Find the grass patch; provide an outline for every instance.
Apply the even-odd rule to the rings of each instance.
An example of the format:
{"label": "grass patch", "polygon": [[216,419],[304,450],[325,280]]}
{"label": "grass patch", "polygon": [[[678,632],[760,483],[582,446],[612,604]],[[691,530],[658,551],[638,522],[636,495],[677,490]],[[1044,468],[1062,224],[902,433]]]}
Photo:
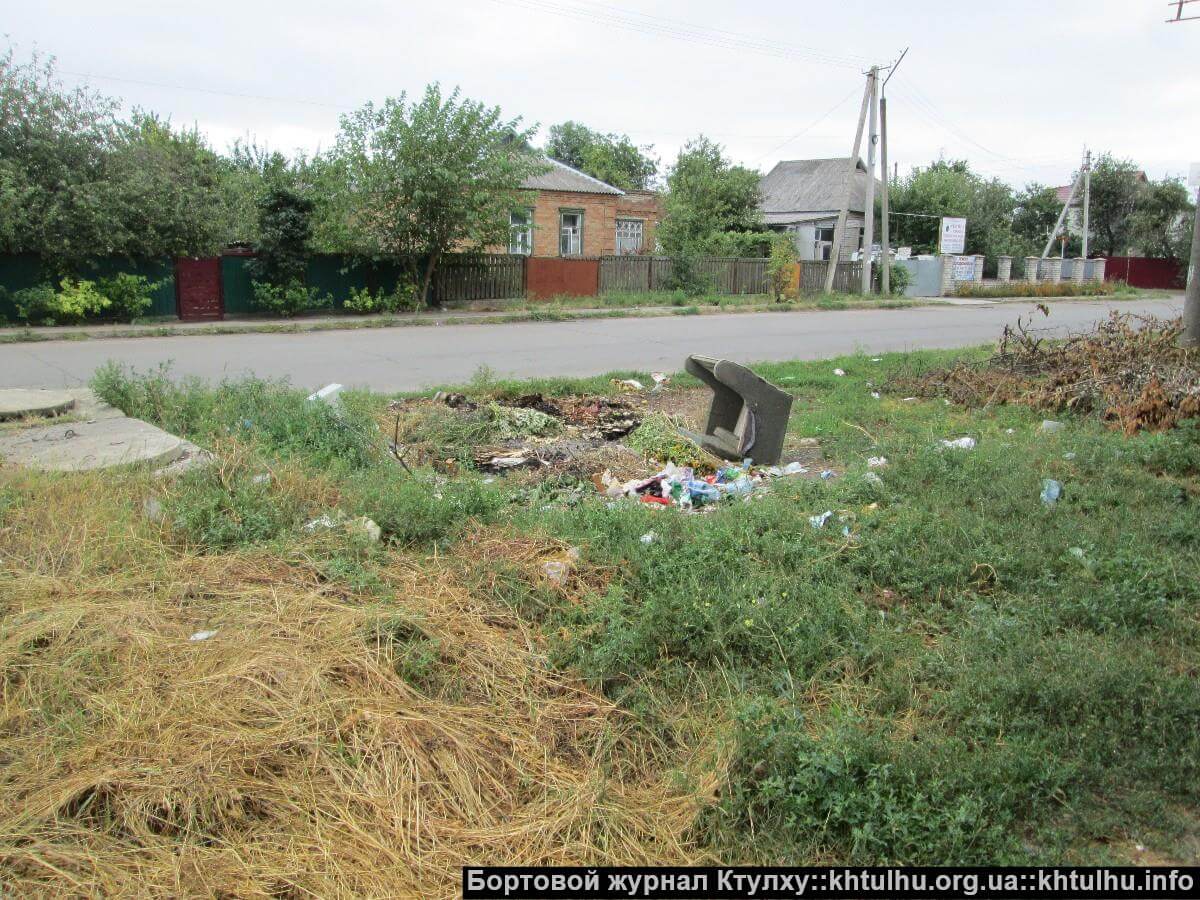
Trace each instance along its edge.
{"label": "grass patch", "polygon": [[[210,386],[107,369],[96,384],[108,398],[218,450],[223,465],[162,486],[135,472],[116,477],[4,475],[0,488],[7,729],[0,738],[7,802],[0,804],[4,880],[28,893],[81,884],[98,894],[202,883],[235,892],[436,893],[451,890],[461,860],[605,864],[703,861],[867,864],[1130,863],[1134,841],[1169,859],[1193,863],[1200,778],[1200,618],[1200,432],[1193,421],[1167,432],[1125,436],[1094,417],[1062,413],[1063,431],[1040,433],[1041,412],[1018,405],[961,406],[873,390],[989,353],[983,348],[760,365],[755,370],[795,394],[790,437],[817,437],[840,478],[781,480],[755,498],[691,516],[586,494],[571,502],[472,472],[464,451],[456,474],[403,468],[379,452],[387,398],[350,393],[338,414],[277,383],[242,381]],[[492,435],[487,398],[610,391],[609,377],[502,382],[483,370],[465,390],[481,404],[478,417],[425,418],[420,426],[432,446],[465,448]],[[326,511],[375,519],[385,539],[372,545],[336,528],[306,532],[304,521]],[[1053,507],[1038,498],[1045,477],[1065,486]],[[147,492],[164,503],[161,521],[141,511]],[[974,436],[973,450],[946,450],[942,438]],[[38,846],[54,850],[55,870],[37,864]],[[189,643],[192,632],[217,627],[217,637]],[[808,517],[833,512],[820,530]]]}

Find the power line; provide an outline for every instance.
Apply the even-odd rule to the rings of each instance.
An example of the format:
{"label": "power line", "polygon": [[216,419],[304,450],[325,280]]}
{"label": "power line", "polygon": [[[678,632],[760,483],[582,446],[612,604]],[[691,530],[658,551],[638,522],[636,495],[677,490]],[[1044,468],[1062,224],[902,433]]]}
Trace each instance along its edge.
{"label": "power line", "polygon": [[755,167],[764,159],[774,154],[821,123],[831,115],[853,96],[859,90],[856,84],[850,91],[828,110],[807,126],[789,137],[780,144],[765,153],[754,162]]}
{"label": "power line", "polygon": [[61,74],[69,75],[87,80],[98,79],[166,89],[204,93],[212,95],[279,103],[290,103],[338,109],[347,110],[354,109],[353,106],[293,97],[270,96],[228,91],[145,80],[103,74],[75,72],[70,70],[60,69]]}
{"label": "power line", "polygon": [[727,49],[749,51],[782,58],[805,59],[826,65],[858,69],[863,65],[863,58],[831,53],[767,40],[660,18],[611,7],[602,7],[596,10],[575,6],[568,6],[548,0],[490,0],[495,3],[597,24],[606,25],[677,40]]}

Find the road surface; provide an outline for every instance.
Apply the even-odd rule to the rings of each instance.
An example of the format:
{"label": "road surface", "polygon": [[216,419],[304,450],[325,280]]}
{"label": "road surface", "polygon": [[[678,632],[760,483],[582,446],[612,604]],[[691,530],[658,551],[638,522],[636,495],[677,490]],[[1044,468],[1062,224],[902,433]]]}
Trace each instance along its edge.
{"label": "road surface", "polygon": [[[821,358],[860,351],[870,353],[979,345],[997,339],[1004,325],[1033,310],[1032,302],[987,305],[943,306],[896,310],[863,310],[584,320],[561,322],[405,327],[284,334],[246,334],[0,344],[0,387],[62,388],[83,385],[99,365],[113,358],[142,371],[170,361],[173,374],[218,379],[247,375],[288,378],[296,386],[314,388],[333,382],[385,391],[418,390],[432,385],[464,382],[483,364],[500,376],[586,376],[619,369],[679,371],[687,354],[698,353],[746,362]],[[1181,311],[1181,297],[1159,300],[1053,303],[1050,319],[1036,315],[1036,326],[1079,330],[1102,318],[1111,307],[1131,312],[1173,315]]]}

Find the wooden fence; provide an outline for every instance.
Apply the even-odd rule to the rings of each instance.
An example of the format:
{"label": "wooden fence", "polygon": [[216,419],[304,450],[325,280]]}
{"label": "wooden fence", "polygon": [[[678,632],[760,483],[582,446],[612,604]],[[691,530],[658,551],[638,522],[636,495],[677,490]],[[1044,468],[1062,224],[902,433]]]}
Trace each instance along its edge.
{"label": "wooden fence", "polygon": [[[800,294],[814,294],[823,292],[829,261],[805,261],[800,264]],[[861,290],[862,262],[838,262],[834,278],[833,293],[857,293]]]}
{"label": "wooden fence", "polygon": [[526,257],[522,255],[498,254],[453,256],[445,258],[435,270],[433,282],[433,299],[434,303],[525,298],[525,271]]}
{"label": "wooden fence", "polygon": [[[600,257],[599,293],[626,292],[650,292],[669,289],[673,270],[672,261],[667,257],[626,255]],[[703,257],[695,260],[695,272],[710,283],[714,292],[721,294],[766,294],[769,290],[766,258]]]}

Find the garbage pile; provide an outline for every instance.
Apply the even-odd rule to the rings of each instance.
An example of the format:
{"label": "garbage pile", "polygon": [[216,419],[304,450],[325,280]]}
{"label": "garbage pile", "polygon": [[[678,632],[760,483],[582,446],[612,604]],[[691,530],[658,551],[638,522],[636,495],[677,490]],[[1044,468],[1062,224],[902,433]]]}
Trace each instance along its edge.
{"label": "garbage pile", "polygon": [[783,466],[755,467],[748,461],[738,466],[726,464],[710,475],[698,475],[691,466],[678,466],[669,461],[662,470],[647,478],[635,479],[622,482],[606,470],[593,478],[597,491],[612,499],[627,497],[648,504],[679,508],[685,510],[712,506],[726,498],[747,497],[777,477],[807,474],[808,469],[796,461]]}
{"label": "garbage pile", "polygon": [[1195,353],[1177,345],[1182,329],[1182,318],[1162,319],[1114,311],[1092,330],[1070,336],[1059,342],[1030,329],[1030,320],[1018,321],[1016,327],[1006,326],[994,356],[982,363],[963,362],[889,384],[890,390],[927,397],[939,397],[967,406],[977,407],[997,403],[1019,403],[1046,410],[1094,413],[1129,435],[1141,430],[1160,431],[1172,428],[1185,419],[1200,416],[1200,371]]}

